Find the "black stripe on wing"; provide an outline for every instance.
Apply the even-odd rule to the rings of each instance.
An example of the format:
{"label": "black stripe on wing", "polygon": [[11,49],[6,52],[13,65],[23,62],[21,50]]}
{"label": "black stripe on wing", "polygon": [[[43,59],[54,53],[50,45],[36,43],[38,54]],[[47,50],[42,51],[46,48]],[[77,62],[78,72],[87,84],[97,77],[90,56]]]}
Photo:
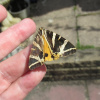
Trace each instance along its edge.
{"label": "black stripe on wing", "polygon": [[65,46],[64,50],[65,50],[72,48],[76,48],[75,47],[71,42],[70,44],[69,40]]}
{"label": "black stripe on wing", "polygon": [[41,64],[38,60],[37,60],[33,58],[30,58],[29,63],[29,69],[32,70],[42,65]]}
{"label": "black stripe on wing", "polygon": [[68,41],[66,45],[65,44],[64,52],[63,56],[67,56],[76,52],[76,50],[75,46]]}
{"label": "black stripe on wing", "polygon": [[64,43],[65,39],[59,35],[55,33],[56,34],[55,37],[54,43],[55,41],[54,46],[53,48],[53,43],[52,42],[54,41],[52,41],[54,33],[52,31],[46,30],[47,38],[47,40],[50,46],[52,51],[54,52],[52,53],[59,52],[60,52],[60,48],[59,47]]}
{"label": "black stripe on wing", "polygon": [[46,30],[46,36],[48,37],[46,37],[49,44],[51,48],[52,50],[53,48],[53,42],[52,44],[53,32],[52,31]]}
{"label": "black stripe on wing", "polygon": [[53,52],[60,52],[60,46],[63,45],[63,44],[65,40],[62,36],[61,38],[60,35],[56,34],[55,41],[55,45],[53,49]]}

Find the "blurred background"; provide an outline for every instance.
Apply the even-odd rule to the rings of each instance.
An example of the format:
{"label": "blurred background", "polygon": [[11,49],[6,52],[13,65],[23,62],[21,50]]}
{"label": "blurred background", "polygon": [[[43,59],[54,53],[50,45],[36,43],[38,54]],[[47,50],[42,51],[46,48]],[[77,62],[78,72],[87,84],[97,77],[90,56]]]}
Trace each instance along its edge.
{"label": "blurred background", "polygon": [[[36,35],[39,27],[43,27],[56,33],[67,39],[73,44],[74,44],[77,49],[76,53],[66,58],[62,58],[56,61],[46,63],[47,69],[47,73],[43,80],[42,81],[35,89],[31,91],[27,97],[26,96],[25,100],[100,100],[100,0],[0,0],[0,4],[4,5],[7,9],[8,11],[8,15],[6,19],[1,23],[1,32],[5,30],[11,26],[19,22],[23,19],[28,17],[29,18],[33,19],[36,24],[37,28]],[[32,36],[22,43],[13,51],[5,58],[2,60],[4,60],[20,51],[28,45],[31,44],[33,40],[35,35],[32,35]]]}

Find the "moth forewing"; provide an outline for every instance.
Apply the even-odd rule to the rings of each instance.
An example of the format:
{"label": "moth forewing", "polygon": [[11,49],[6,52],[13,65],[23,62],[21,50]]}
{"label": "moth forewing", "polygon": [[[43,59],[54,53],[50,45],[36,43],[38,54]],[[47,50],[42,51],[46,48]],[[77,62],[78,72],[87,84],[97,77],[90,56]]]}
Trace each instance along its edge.
{"label": "moth forewing", "polygon": [[33,43],[33,47],[32,45],[31,52],[29,58],[29,67],[31,70],[42,65],[44,62],[45,61],[50,61],[59,59],[59,57],[65,57],[76,52],[76,49],[74,45],[69,42],[69,41],[57,34],[51,31],[45,29],[41,27],[40,29],[39,27],[39,31],[35,38],[35,39]]}
{"label": "moth forewing", "polygon": [[34,41],[33,42],[30,54],[29,59],[29,69],[31,70],[36,68],[37,67],[41,66],[43,63],[44,62],[43,57],[43,45],[42,47],[43,44],[41,36],[43,34],[38,33],[40,34],[37,34]]}

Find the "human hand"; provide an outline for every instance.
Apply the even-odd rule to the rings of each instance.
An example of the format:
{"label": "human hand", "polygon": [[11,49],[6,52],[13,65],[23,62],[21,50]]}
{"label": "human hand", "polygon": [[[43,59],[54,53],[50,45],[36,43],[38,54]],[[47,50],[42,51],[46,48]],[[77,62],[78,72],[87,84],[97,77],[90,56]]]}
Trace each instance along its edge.
{"label": "human hand", "polygon": [[[29,54],[30,50],[30,46],[20,52],[4,61],[3,60],[0,64],[0,100],[23,100],[24,97],[40,82],[44,76],[46,72],[46,67],[44,65],[32,71],[29,71],[28,66]],[[11,27],[5,31],[1,33],[0,34],[0,61],[3,58],[19,45],[22,42],[35,32],[36,28],[35,23],[30,19],[26,18],[19,23]],[[0,5],[0,21],[1,21],[6,18],[7,14],[7,13],[4,7]]]}

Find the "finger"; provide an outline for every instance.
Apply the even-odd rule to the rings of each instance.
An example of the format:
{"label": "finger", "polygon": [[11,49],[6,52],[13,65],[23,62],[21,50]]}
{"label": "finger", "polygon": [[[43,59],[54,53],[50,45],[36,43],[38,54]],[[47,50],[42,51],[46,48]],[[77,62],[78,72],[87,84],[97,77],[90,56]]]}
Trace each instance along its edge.
{"label": "finger", "polygon": [[0,22],[6,18],[7,16],[7,12],[5,8],[1,5],[0,6]]}
{"label": "finger", "polygon": [[46,72],[46,67],[44,65],[40,67],[33,71],[31,71],[27,73],[14,82],[9,88],[10,89],[7,89],[2,95],[1,93],[0,100],[22,100],[35,86],[41,81],[44,76]]}
{"label": "finger", "polygon": [[11,27],[5,31],[0,34],[0,59],[2,59],[4,57],[14,49],[22,42],[35,32],[36,29],[36,25],[35,24],[31,19],[27,18],[23,20],[19,23]]}
{"label": "finger", "polygon": [[28,71],[28,63],[29,57],[30,47],[28,47],[26,48],[17,54],[4,61],[0,63],[0,94],[8,88],[11,84],[13,82],[18,78],[24,74],[24,73]]}

